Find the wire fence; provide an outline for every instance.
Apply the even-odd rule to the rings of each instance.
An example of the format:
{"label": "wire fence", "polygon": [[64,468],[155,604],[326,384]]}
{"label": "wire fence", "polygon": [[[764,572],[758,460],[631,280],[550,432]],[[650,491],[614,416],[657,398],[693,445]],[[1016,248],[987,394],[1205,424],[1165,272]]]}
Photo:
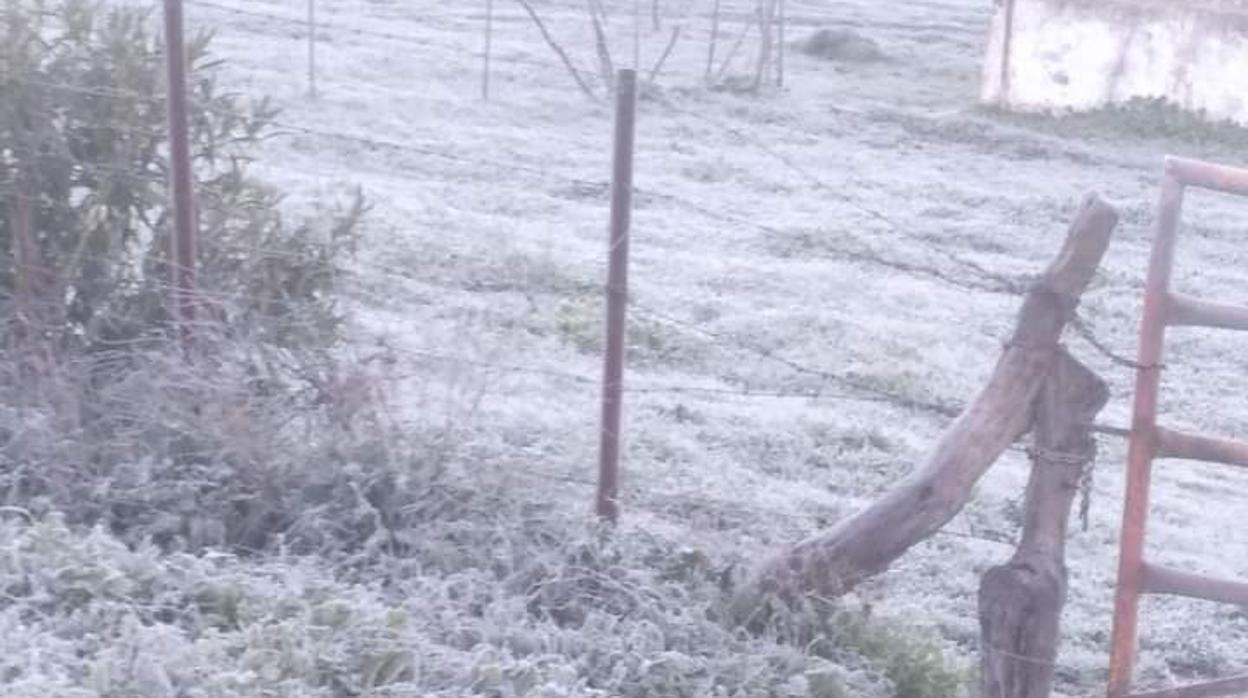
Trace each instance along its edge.
{"label": "wire fence", "polygon": [[[944,417],[956,416],[958,405],[945,401],[916,399],[889,394],[861,379],[838,372],[806,366],[745,340],[717,333],[630,298],[631,307],[642,314],[730,350],[759,357],[819,383],[819,387],[785,390],[764,390],[747,387],[646,385],[629,388],[632,393],[669,393],[819,400],[884,400]],[[838,245],[829,251],[836,257],[939,281],[964,290],[1021,295],[1030,280],[1006,277],[942,247],[930,248],[953,267],[903,259],[877,250],[866,238],[841,232]],[[321,129],[284,118],[271,122],[275,136],[301,135],[397,151],[506,172],[521,172],[544,180],[555,180],[592,191],[606,192],[610,182],[567,175],[546,167],[480,156],[442,143],[400,142],[342,130]],[[446,50],[431,39],[362,25],[359,16],[321,13],[315,23],[309,23],[301,3],[292,4],[290,12],[274,11],[267,6],[188,0],[186,4],[223,15],[278,24],[303,35],[341,42],[346,38],[393,41],[437,51]],[[693,119],[746,144],[801,178],[805,183],[878,225],[880,232],[900,239],[913,239],[906,226],[834,186],[754,134],[683,107],[670,98],[659,101],[661,108]],[[720,224],[748,227],[769,235],[784,234],[783,228],[722,211],[673,193],[635,187],[636,194],[685,209]],[[135,100],[157,107],[163,106],[164,96],[108,87],[65,84],[29,78],[15,78],[17,83],[93,96]],[[37,157],[63,161],[90,176],[135,176],[134,170],[123,165],[83,162],[67,154],[41,152]],[[1097,338],[1087,318],[1077,318],[1073,328],[1092,348],[1120,366],[1131,368],[1135,363],[1123,358]],[[525,372],[587,384],[596,383],[597,378],[531,367],[490,365],[493,370]],[[838,19],[839,15],[804,6],[790,11],[790,22],[810,24]],[[493,56],[495,62],[548,69],[566,69],[562,63],[511,55]],[[164,133],[127,123],[106,121],[99,124],[131,135],[160,139]],[[668,21],[710,17],[693,13],[698,3],[687,0],[673,14],[664,7],[662,19]],[[378,262],[355,260],[356,266],[387,275],[408,277],[411,272]],[[724,6],[721,21],[746,21],[750,12]],[[38,201],[38,197],[12,186],[0,186],[0,195]],[[424,358],[466,361],[460,357],[424,352]],[[451,11],[445,17],[477,21],[477,17]],[[280,250],[251,249],[253,254],[283,254]],[[483,54],[469,52],[470,57],[481,58]]]}
{"label": "wire fence", "polygon": [[[780,389],[724,384],[721,378],[704,385],[642,383],[626,386],[626,393],[765,399],[883,402],[949,419],[961,411],[957,402],[901,395],[846,372],[808,366],[746,339],[718,332],[658,309],[633,296],[629,306],[635,311],[726,351],[757,357],[815,383],[801,387]],[[838,258],[935,280],[968,291],[1018,295],[1027,288],[1030,279],[1006,277],[939,245],[932,249],[947,265],[911,260],[882,252],[864,236],[842,233],[830,252]],[[344,129],[334,130],[303,124],[288,115],[271,122],[275,136],[306,136],[395,151],[511,173],[520,172],[540,180],[554,180],[591,191],[607,192],[609,181],[567,175],[550,168],[510,160],[485,157],[445,143],[389,140]],[[359,17],[322,13],[314,24],[297,12],[283,13],[252,5],[228,4],[206,0],[188,0],[187,5],[246,20],[280,24],[293,34],[321,40],[386,40],[436,51],[447,50],[431,39],[362,25]],[[672,99],[662,98],[654,106],[695,120],[758,151],[838,203],[876,224],[879,233],[901,240],[914,240],[906,225],[829,183],[756,135],[684,107]],[[498,372],[534,375],[588,386],[598,384],[599,377],[541,367],[484,361],[429,349],[405,350],[412,359],[454,363]],[[714,223],[751,228],[767,235],[785,234],[784,228],[720,210],[675,193],[635,187],[636,194],[690,211]],[[34,87],[67,91],[88,96],[133,100],[162,108],[165,96],[118,88],[67,84],[20,76],[14,81]],[[124,165],[84,162],[68,154],[41,151],[36,157],[63,161],[88,176],[135,176],[134,170]],[[1076,317],[1072,327],[1092,348],[1124,368],[1136,367],[1097,338],[1088,319]],[[564,63],[513,55],[495,55],[492,61],[545,69],[566,70]],[[410,277],[412,271],[379,262],[358,259],[351,263],[358,268],[389,276]],[[159,139],[164,133],[121,121],[96,123],[130,135]],[[36,201],[40,198],[11,185],[0,187],[0,195]],[[791,21],[813,23],[825,17],[804,7],[802,15],[791,17]],[[281,255],[282,250],[254,248],[240,251],[262,255]],[[690,19],[694,2],[687,2],[676,19]],[[238,302],[244,299],[226,294],[213,300]],[[482,58],[484,53],[468,52],[469,57]],[[721,19],[730,21],[734,15],[727,11]],[[600,78],[598,71],[579,71]],[[462,13],[448,16],[464,20]]]}
{"label": "wire fence", "polygon": [[[783,400],[843,403],[879,403],[945,420],[958,416],[962,406],[954,399],[904,394],[848,371],[810,365],[744,337],[718,330],[658,308],[645,299],[634,296],[628,302],[633,312],[694,338],[715,350],[765,361],[806,382],[790,388],[735,383],[732,377],[713,376],[677,383],[642,378],[624,385],[625,394],[735,400]],[[931,280],[969,292],[1019,296],[1027,290],[1032,280],[1002,275],[969,258],[940,246],[928,247],[944,264],[910,259],[879,249],[878,235],[898,241],[918,240],[905,223],[845,192],[755,134],[684,107],[671,98],[659,98],[652,106],[690,118],[751,148],[801,179],[805,184],[875,224],[874,237],[840,231],[828,252],[840,259]],[[292,113],[271,121],[274,137],[311,137],[387,150],[509,173],[522,173],[539,181],[554,181],[605,194],[611,182],[562,173],[549,167],[483,155],[445,142],[387,139],[346,129],[331,129],[307,123]],[[227,4],[205,0],[187,0],[188,5],[245,20],[272,23],[319,40],[383,40],[434,51],[448,50],[431,39],[359,25],[359,18],[322,14],[314,25],[295,12],[284,14],[252,5]],[[446,364],[499,374],[529,376],[591,388],[600,385],[602,377],[569,370],[479,358],[435,347],[387,346],[415,364]],[[682,209],[716,224],[749,228],[766,235],[784,235],[786,228],[722,210],[677,193],[635,186],[635,194]],[[19,76],[14,83],[96,97],[133,100],[163,109],[164,96],[117,88],[59,83]],[[135,177],[134,168],[116,163],[90,163],[66,153],[28,151],[17,145],[9,151],[70,165],[87,177]],[[1140,368],[1097,336],[1091,319],[1075,314],[1070,326],[1091,348],[1125,370]],[[570,70],[588,79],[602,80],[602,73],[553,61],[503,54],[490,57],[497,63],[559,71]],[[377,275],[410,280],[414,271],[397,265],[357,257],[344,266]],[[1013,546],[1009,536],[989,531],[940,530],[939,535]],[[94,125],[157,141],[165,136],[162,130],[141,128],[127,122],[102,120]],[[252,299],[246,291],[201,289],[196,292],[201,300],[219,303],[244,303]],[[0,181],[0,196],[40,203],[42,196]],[[592,487],[593,480],[532,469],[534,477]],[[290,255],[286,250],[255,245],[228,250],[249,255]],[[54,275],[62,270],[36,264],[12,261],[10,269]],[[810,24],[837,16],[817,14],[808,7],[789,21]],[[708,18],[691,12],[696,3],[687,1],[683,12],[663,19]],[[747,13],[726,12],[722,20],[746,21]],[[459,51],[474,59],[485,58],[484,52]],[[1100,432],[1122,435],[1121,429],[1101,428]],[[152,288],[171,293],[169,285],[155,284]],[[583,287],[601,286],[599,282],[581,280]]]}

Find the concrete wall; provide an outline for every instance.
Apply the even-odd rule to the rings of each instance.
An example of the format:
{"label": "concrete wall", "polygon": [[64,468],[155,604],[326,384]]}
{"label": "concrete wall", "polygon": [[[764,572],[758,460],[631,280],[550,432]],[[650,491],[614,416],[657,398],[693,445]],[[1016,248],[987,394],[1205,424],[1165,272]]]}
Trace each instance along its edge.
{"label": "concrete wall", "polygon": [[1124,102],[1136,97],[1162,97],[1190,111],[1204,111],[1211,121],[1229,120],[1248,126],[1248,0],[996,0],[980,97],[984,102],[1022,111],[1087,110]]}

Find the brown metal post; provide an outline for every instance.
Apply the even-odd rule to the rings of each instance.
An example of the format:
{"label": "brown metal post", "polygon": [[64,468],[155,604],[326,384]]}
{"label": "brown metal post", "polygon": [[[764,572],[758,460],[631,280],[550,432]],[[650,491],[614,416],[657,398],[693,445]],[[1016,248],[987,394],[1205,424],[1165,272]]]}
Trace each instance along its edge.
{"label": "brown metal post", "polygon": [[181,0],[164,0],[167,77],[167,97],[170,140],[171,176],[174,210],[174,237],[172,249],[174,264],[174,303],[183,341],[189,341],[191,328],[195,318],[194,295],[195,286],[196,228],[193,195],[193,177],[190,154],[187,100],[187,61],[183,29],[183,9]]}
{"label": "brown metal post", "polygon": [[1134,413],[1128,455],[1127,478],[1112,640],[1108,694],[1112,698],[1124,697],[1130,689],[1135,658],[1146,520],[1148,512],[1152,462],[1155,455],[1157,435],[1156,419],[1158,394],[1166,321],[1167,302],[1184,187],[1168,169],[1162,183],[1157,224],[1146,284],[1134,400]]}
{"label": "brown metal post", "polygon": [[624,365],[629,241],[631,214],[636,98],[636,70],[625,69],[618,71],[616,83],[617,87],[610,219],[610,262],[607,289],[607,323],[600,440],[599,477],[596,507],[597,515],[614,523],[619,514],[618,496],[623,374]]}

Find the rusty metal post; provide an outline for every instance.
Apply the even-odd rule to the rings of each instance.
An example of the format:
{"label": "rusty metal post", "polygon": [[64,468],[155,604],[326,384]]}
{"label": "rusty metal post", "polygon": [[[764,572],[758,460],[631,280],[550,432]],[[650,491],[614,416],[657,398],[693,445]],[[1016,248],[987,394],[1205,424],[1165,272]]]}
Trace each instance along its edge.
{"label": "rusty metal post", "polygon": [[195,316],[194,296],[196,269],[196,228],[193,195],[193,176],[190,153],[187,99],[187,60],[183,28],[184,22],[182,0],[164,0],[164,10],[166,47],[168,119],[170,144],[171,176],[174,210],[174,236],[172,248],[174,285],[174,305],[183,341],[188,343]]}
{"label": "rusty metal post", "polygon": [[636,70],[618,70],[614,138],[613,171],[610,210],[610,262],[607,289],[607,321],[600,437],[599,477],[596,507],[598,516],[612,522],[618,521],[619,512],[618,498],[623,376],[624,367],[629,243],[631,217],[636,98]]}
{"label": "rusty metal post", "polygon": [[1184,186],[1168,169],[1162,183],[1155,236],[1146,283],[1136,378],[1131,436],[1128,453],[1127,478],[1110,661],[1109,696],[1115,698],[1127,695],[1131,685],[1135,656],[1146,522],[1148,512],[1152,462],[1155,455],[1157,436],[1156,417],[1168,298]]}

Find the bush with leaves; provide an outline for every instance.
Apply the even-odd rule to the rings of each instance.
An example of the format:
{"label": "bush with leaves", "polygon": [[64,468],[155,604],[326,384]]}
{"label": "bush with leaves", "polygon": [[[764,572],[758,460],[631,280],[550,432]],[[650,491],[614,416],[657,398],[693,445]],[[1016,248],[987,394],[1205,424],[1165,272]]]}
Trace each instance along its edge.
{"label": "bush with leaves", "polygon": [[[4,48],[0,53],[0,155],[0,287],[8,301],[22,304],[23,319],[59,340],[88,346],[110,339],[131,339],[164,325],[170,261],[167,132],[163,81],[163,49],[149,12],[133,8],[107,8],[87,0],[11,0],[6,7]],[[333,220],[288,226],[278,213],[279,194],[245,175],[248,153],[269,131],[275,112],[265,99],[252,103],[219,88],[207,34],[198,34],[187,43],[191,73],[190,118],[201,236],[200,274],[205,304],[239,313],[271,340],[304,342],[333,336],[332,290],[335,259],[352,243],[362,204],[360,198]]]}
{"label": "bush with leaves", "polygon": [[[108,522],[114,530],[171,541],[264,545],[277,532],[299,529],[310,547],[373,537],[383,527],[369,493],[412,472],[379,396],[385,367],[367,357],[345,362],[337,294],[365,207],[358,192],[344,205],[293,225],[282,217],[280,193],[247,175],[248,156],[272,131],[274,111],[264,99],[253,103],[220,88],[206,33],[188,40],[192,144],[200,237],[195,337],[189,356],[184,353],[168,313],[171,215],[162,46],[151,11],[80,0],[6,0],[0,32],[0,314],[0,503],[34,509],[61,509],[73,520]],[[333,510],[350,520],[317,526],[305,520],[308,507]]]}

